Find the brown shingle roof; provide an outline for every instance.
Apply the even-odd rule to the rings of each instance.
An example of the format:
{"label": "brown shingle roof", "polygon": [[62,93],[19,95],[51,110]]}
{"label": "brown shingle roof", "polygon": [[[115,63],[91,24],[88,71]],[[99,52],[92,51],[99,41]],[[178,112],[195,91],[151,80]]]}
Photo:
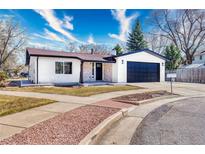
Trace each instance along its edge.
{"label": "brown shingle roof", "polygon": [[42,49],[32,48],[28,48],[26,49],[27,53],[27,58],[31,56],[37,56],[54,57],[61,57],[72,58],[76,58],[80,60],[87,61],[105,62],[114,62],[112,58],[106,58],[112,56],[107,54],[106,55],[94,53],[95,54],[88,53],[84,53],[70,52],[58,51]]}

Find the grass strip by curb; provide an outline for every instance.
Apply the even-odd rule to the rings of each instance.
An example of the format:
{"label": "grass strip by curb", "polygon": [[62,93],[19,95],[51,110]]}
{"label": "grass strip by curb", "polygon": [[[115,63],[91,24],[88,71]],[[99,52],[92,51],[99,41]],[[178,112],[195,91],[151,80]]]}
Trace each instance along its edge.
{"label": "grass strip by curb", "polygon": [[0,90],[16,91],[23,92],[35,92],[42,93],[55,94],[70,95],[75,96],[79,96],[84,97],[98,94],[112,92],[118,91],[135,90],[142,89],[141,87],[125,85],[121,86],[98,86],[80,87],[74,87],[76,88],[68,87],[20,87],[22,88],[16,87],[11,87],[1,88]]}
{"label": "grass strip by curb", "polygon": [[44,105],[51,104],[49,103],[53,103],[56,101],[46,99],[32,98],[25,97],[13,96],[4,95],[0,95],[0,116],[2,116],[18,112],[28,109],[41,106]]}

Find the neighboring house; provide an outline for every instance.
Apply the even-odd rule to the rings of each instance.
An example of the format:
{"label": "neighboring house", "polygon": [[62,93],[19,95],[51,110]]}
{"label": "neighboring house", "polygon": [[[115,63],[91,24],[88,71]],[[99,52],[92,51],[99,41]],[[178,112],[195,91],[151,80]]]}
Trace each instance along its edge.
{"label": "neighboring house", "polygon": [[198,53],[196,53],[193,58],[192,64],[186,65],[179,66],[181,67],[178,69],[192,68],[205,68],[205,51]]}
{"label": "neighboring house", "polygon": [[205,51],[203,51],[203,52],[195,54],[194,58],[193,59],[193,64],[205,64]]}
{"label": "neighboring house", "polygon": [[117,56],[115,55],[110,55],[91,53],[64,52],[60,51],[44,50],[45,49],[26,48],[26,63],[29,67],[29,78],[33,83],[40,84],[52,83],[53,84],[70,84],[88,82],[102,81],[113,82],[123,82],[121,83],[130,82],[157,82],[165,80],[165,57],[152,51],[147,49],[123,54]]}

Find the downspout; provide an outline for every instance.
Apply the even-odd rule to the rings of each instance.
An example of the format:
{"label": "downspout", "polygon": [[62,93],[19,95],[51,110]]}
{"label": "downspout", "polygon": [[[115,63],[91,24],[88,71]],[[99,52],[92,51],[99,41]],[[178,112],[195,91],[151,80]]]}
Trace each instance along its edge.
{"label": "downspout", "polygon": [[38,70],[39,72],[38,67],[38,63],[39,57],[37,57],[37,72],[36,70],[37,74],[37,84],[39,83],[38,79],[39,81],[39,75]]}
{"label": "downspout", "polygon": [[30,74],[30,63],[28,66],[28,80],[30,80],[30,76],[29,78]]}
{"label": "downspout", "polygon": [[83,61],[81,59],[80,70],[80,83],[83,83]]}

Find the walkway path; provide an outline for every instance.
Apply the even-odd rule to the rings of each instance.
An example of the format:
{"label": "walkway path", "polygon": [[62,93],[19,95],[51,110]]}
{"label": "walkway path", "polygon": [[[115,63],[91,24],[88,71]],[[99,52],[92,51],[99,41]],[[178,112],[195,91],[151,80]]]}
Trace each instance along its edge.
{"label": "walkway path", "polygon": [[7,95],[19,96],[30,97],[41,98],[50,99],[58,101],[58,102],[51,104],[31,109],[20,112],[6,116],[0,117],[0,140],[20,132],[25,129],[30,127],[43,121],[45,121],[58,115],[72,110],[79,107],[87,105],[93,105],[102,107],[106,107],[118,109],[127,108],[131,106],[131,105],[126,104],[117,102],[107,101],[107,99],[118,96],[139,92],[147,91],[147,89],[141,89],[140,91],[136,90],[126,91],[116,92],[106,93],[88,97],[81,97],[64,95],[50,94],[39,93],[29,92],[4,91],[0,91],[0,94]]}
{"label": "walkway path", "polygon": [[36,124],[51,118],[60,114],[71,110],[77,108],[84,105],[80,104],[78,104],[66,103],[58,102],[56,103],[55,103],[39,107],[27,110],[13,114],[1,117],[0,118],[0,140],[8,137],[12,135],[20,132],[26,128],[30,127]]}
{"label": "walkway path", "polygon": [[[179,94],[183,96],[187,96],[191,97],[196,96],[204,96],[205,94],[205,84],[193,83],[187,83],[177,82],[173,82],[173,92],[177,94]],[[146,88],[153,90],[166,90],[170,92],[170,83],[168,82],[159,82],[161,83],[157,82],[159,83],[134,83],[130,85],[135,85]]]}
{"label": "walkway path", "polygon": [[8,91],[1,91],[0,89],[0,94],[5,95],[21,96],[26,97],[42,98],[54,100],[60,102],[72,103],[85,104],[89,104],[104,100],[110,99],[111,98],[120,96],[130,94],[139,93],[147,91],[151,91],[148,89],[140,89],[138,90],[119,91],[113,92],[99,94],[87,97],[83,97],[67,95],[53,94],[40,93],[32,92],[26,92]]}
{"label": "walkway path", "polygon": [[92,130],[105,119],[107,118],[118,111],[119,111],[119,109],[99,106],[90,105],[86,105],[64,113],[37,124],[24,130],[21,132],[1,141],[0,140],[0,144],[12,144],[16,145],[16,144],[20,145],[25,144],[37,144],[44,145],[44,144],[48,145],[52,144],[56,145],[56,144],[60,145],[67,144],[77,144]]}
{"label": "walkway path", "polygon": [[[104,100],[106,100],[115,97],[130,94],[156,90],[170,90],[169,83],[147,83],[143,84],[132,84],[135,85],[142,86],[148,89],[133,90],[127,91],[120,91],[101,94],[96,95],[88,97],[82,97],[63,95],[51,94],[28,92],[2,91],[0,91],[0,94],[9,95],[29,97],[42,98],[51,99],[59,102],[52,104],[28,110],[14,114],[6,116],[0,118],[0,139],[7,138],[7,137],[23,130],[38,123],[49,119],[55,116],[60,114],[85,105],[91,105],[104,106],[114,108],[128,108],[123,104],[117,103],[113,105],[113,102],[108,102]],[[104,137],[100,144],[128,144],[136,128],[143,118],[151,111],[161,105],[178,100],[190,97],[199,96],[205,96],[205,86],[201,84],[194,84],[174,83],[174,92],[183,96],[179,98],[174,98],[159,100],[149,104],[145,104],[138,107],[134,110],[128,114],[128,116],[123,119],[116,124]]]}

